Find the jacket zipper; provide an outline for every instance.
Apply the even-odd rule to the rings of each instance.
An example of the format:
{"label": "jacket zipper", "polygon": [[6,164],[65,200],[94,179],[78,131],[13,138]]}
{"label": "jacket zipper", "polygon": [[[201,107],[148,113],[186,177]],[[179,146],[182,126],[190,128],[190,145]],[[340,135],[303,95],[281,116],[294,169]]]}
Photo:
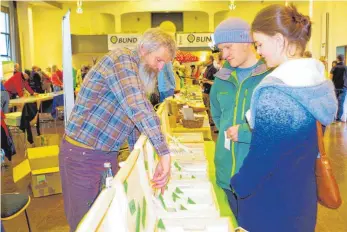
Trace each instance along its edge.
{"label": "jacket zipper", "polygon": [[[237,112],[239,99],[240,91],[244,82],[249,79],[249,78],[258,76],[263,74],[267,72],[269,70],[265,70],[267,71],[258,74],[254,76],[251,76],[243,80],[240,85],[237,92],[236,104],[235,106],[234,115],[233,126],[236,125],[237,117]],[[235,147],[235,142],[232,142],[231,148],[232,150],[232,166],[231,177],[235,174],[236,164]]]}
{"label": "jacket zipper", "polygon": [[247,88],[244,94],[243,102],[242,107],[242,114],[240,115],[244,116],[245,112],[245,108],[246,98],[248,94],[248,90]]}

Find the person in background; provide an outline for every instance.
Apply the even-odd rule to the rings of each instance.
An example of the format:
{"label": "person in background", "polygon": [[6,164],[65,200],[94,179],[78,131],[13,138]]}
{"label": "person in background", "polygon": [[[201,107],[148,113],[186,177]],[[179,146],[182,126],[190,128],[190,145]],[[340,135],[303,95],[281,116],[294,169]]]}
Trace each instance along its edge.
{"label": "person in background", "polygon": [[[250,32],[250,25],[245,21],[239,18],[235,18],[231,17],[221,22],[216,28],[214,34],[215,43],[218,47],[226,61],[223,66],[215,75],[215,80],[210,92],[211,110],[212,117],[219,132],[217,140],[215,154],[215,161],[217,185],[223,189],[227,197],[231,209],[237,218],[238,211],[235,197],[230,187],[230,179],[234,174],[238,172],[244,160],[248,153],[252,134],[245,117],[245,113],[250,107],[251,97],[254,89],[269,72],[269,71],[263,60],[259,60],[253,46],[253,42]],[[225,146],[225,139],[231,139],[230,147]]]}
{"label": "person in background", "polygon": [[251,27],[253,38],[259,54],[265,59],[268,67],[277,67],[264,78],[254,91],[251,101],[251,111],[247,113],[250,125],[253,130],[250,148],[241,168],[230,180],[231,188],[237,200],[238,212],[238,225],[249,231],[271,231],[291,232],[296,231],[311,232],[315,231],[317,208],[317,192],[315,168],[318,151],[317,136],[317,120],[324,125],[328,125],[333,122],[337,106],[332,82],[324,77],[324,65],[319,61],[312,58],[303,58],[303,53],[311,35],[311,22],[309,17],[299,13],[294,5],[285,6],[277,4],[265,7],[256,15]]}
{"label": "person in background", "polygon": [[29,75],[26,73],[17,72],[3,84],[8,93],[11,99],[16,98],[17,94],[19,97],[23,97],[24,95],[24,90],[27,90],[30,94],[31,95],[37,95],[31,88],[28,83]]}
{"label": "person in background", "polygon": [[214,59],[213,55],[210,55],[208,59],[206,64],[206,68],[203,75],[203,81],[202,79],[203,87],[203,98],[204,104],[207,110],[206,110],[208,114],[210,126],[214,126],[214,124],[211,117],[210,106],[210,90],[214,80],[214,75],[217,71],[213,64],[214,60]]}
{"label": "person in background", "polygon": [[147,30],[139,40],[136,49],[121,48],[113,50],[101,58],[92,68],[86,76],[79,92],[72,112],[65,129],[65,134],[60,147],[59,161],[63,192],[65,212],[71,231],[75,231],[77,225],[89,208],[88,204],[93,202],[99,192],[100,174],[104,169],[104,162],[111,162],[115,174],[117,170],[117,155],[122,144],[128,139],[130,152],[141,133],[145,134],[153,145],[160,158],[152,181],[154,188],[160,188],[163,192],[170,176],[171,161],[169,148],[164,135],[161,130],[160,122],[158,117],[147,97],[150,96],[156,86],[156,79],[159,71],[175,57],[176,46],[172,36],[157,28]]}
{"label": "person in background", "polygon": [[175,78],[173,71],[172,63],[170,62],[168,63],[166,63],[162,69],[160,71],[158,75],[158,88],[160,100],[160,102],[163,102],[165,99],[166,98],[174,95],[175,87],[176,87]]}
{"label": "person in background", "polygon": [[[337,65],[337,61],[333,61],[332,64],[332,68],[333,68]],[[330,76],[330,79],[332,79],[332,76]]]}
{"label": "person in background", "polygon": [[51,69],[49,66],[45,71],[41,71],[42,75],[42,88],[45,93],[49,93],[52,92],[52,87],[53,89],[52,85],[51,76]]}
{"label": "person in background", "polygon": [[82,66],[81,71],[81,75],[83,81],[86,75],[89,71],[90,70],[90,66],[88,65],[84,65],[86,66]]}
{"label": "person in background", "polygon": [[344,63],[344,56],[342,55],[338,55],[337,58],[337,62],[335,66],[331,69],[330,74],[330,78],[333,82],[335,87],[335,91],[338,102],[338,109],[336,117],[336,121],[341,121],[343,114],[344,102],[346,98],[347,86],[347,68],[345,64]]}
{"label": "person in background", "polygon": [[20,66],[17,62],[14,66],[14,73],[12,74],[17,74],[15,73],[20,72]]}
{"label": "person in background", "polygon": [[303,55],[303,58],[312,58],[312,53],[309,51],[305,51]]}
{"label": "person in background", "polygon": [[82,66],[80,69],[77,69],[76,76],[76,82],[77,88],[81,88],[79,87],[81,86],[83,82],[82,75],[82,69],[81,71]]}
{"label": "person in background", "polygon": [[53,65],[52,68],[52,75],[51,79],[53,87],[54,92],[57,92],[63,90],[63,84],[62,80],[58,74],[58,69],[56,65]]}
{"label": "person in background", "polygon": [[9,103],[10,99],[9,94],[6,90],[2,82],[1,83],[1,108],[2,112],[6,114],[7,113],[9,112]]}
{"label": "person in background", "polygon": [[56,66],[55,65],[56,73],[58,76],[61,82],[63,83],[63,71],[62,71]]}
{"label": "person in background", "polygon": [[77,72],[76,68],[72,67],[72,71],[73,83],[73,89],[75,90],[77,86]]}
{"label": "person in background", "polygon": [[41,78],[39,71],[39,67],[34,65],[33,67],[32,65],[32,71],[30,73],[29,84],[31,88],[32,88],[34,92],[39,93],[43,93]]}
{"label": "person in background", "polygon": [[214,60],[213,64],[214,66],[217,70],[218,71],[222,68],[224,63],[223,59],[222,54],[220,51],[216,56],[216,58]]}
{"label": "person in background", "polygon": [[194,65],[190,65],[191,71],[191,78],[195,78],[195,74],[197,70],[196,71],[196,66]]}

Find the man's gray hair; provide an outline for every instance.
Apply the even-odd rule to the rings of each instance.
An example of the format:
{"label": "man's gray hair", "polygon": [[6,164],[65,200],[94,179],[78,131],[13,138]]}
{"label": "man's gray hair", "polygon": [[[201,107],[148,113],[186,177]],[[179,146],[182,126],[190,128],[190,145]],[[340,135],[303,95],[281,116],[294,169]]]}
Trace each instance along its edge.
{"label": "man's gray hair", "polygon": [[147,30],[146,30],[138,42],[138,49],[143,48],[150,53],[155,51],[162,47],[167,48],[170,54],[172,60],[175,57],[176,53],[176,45],[175,41],[172,36],[163,30],[159,28],[152,28]]}

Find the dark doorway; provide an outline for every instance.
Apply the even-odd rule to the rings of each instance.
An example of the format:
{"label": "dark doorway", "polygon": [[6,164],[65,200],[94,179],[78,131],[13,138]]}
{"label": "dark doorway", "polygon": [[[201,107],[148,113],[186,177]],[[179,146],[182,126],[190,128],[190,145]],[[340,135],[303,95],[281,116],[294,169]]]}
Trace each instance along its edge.
{"label": "dark doorway", "polygon": [[170,21],[175,24],[177,33],[178,32],[181,31],[183,31],[183,13],[151,13],[151,26],[152,28],[160,26],[161,23],[165,21]]}

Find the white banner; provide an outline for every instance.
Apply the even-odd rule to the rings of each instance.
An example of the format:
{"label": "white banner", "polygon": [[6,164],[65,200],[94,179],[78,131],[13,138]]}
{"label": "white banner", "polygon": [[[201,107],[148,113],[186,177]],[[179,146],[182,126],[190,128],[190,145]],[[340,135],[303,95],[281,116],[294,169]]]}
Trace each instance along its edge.
{"label": "white banner", "polygon": [[209,47],[208,45],[211,41],[212,43],[211,34],[213,33],[180,33],[176,34],[176,39],[177,47]]}
{"label": "white banner", "polygon": [[108,35],[108,49],[111,50],[115,49],[116,48],[126,47],[130,48],[135,47],[138,41],[141,36],[141,34],[112,34]]}

